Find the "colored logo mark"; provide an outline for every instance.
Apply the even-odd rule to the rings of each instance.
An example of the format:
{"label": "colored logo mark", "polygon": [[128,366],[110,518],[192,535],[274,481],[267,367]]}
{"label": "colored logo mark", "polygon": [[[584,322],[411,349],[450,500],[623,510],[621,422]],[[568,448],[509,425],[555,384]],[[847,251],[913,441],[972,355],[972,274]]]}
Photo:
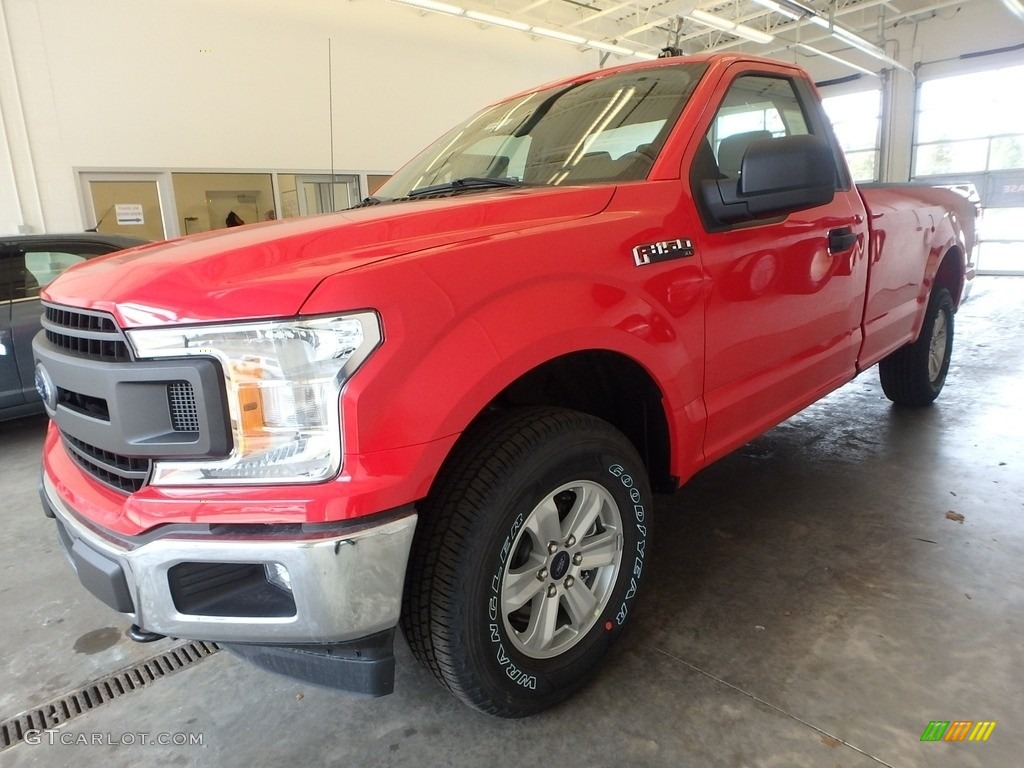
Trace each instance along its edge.
{"label": "colored logo mark", "polygon": [[998,723],[994,721],[930,721],[919,741],[926,742],[951,741],[987,741]]}

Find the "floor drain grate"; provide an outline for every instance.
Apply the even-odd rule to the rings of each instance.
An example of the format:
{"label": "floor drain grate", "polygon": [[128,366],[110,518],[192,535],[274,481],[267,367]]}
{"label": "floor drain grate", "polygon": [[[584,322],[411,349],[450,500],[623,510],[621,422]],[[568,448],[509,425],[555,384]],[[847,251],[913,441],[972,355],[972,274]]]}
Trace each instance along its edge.
{"label": "floor drain grate", "polygon": [[0,722],[0,752],[24,740],[28,732],[54,728],[119,697],[141,688],[147,687],[159,680],[202,661],[221,650],[214,642],[192,641],[183,644],[91,682],[84,686],[40,706],[32,708]]}

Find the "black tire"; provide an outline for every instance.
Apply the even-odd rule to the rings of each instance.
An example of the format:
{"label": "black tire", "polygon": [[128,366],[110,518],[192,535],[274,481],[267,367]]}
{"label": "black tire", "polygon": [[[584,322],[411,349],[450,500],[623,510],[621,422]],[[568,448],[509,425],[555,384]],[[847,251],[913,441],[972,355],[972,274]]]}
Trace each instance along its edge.
{"label": "black tire", "polygon": [[950,364],[954,331],[954,313],[952,299],[947,289],[938,287],[931,292],[921,332],[917,340],[900,348],[879,362],[879,372],[882,389],[887,397],[896,404],[910,406],[924,406],[930,404],[936,399],[943,388]]}
{"label": "black tire", "polygon": [[[646,551],[651,493],[643,464],[630,442],[607,422],[582,413],[554,408],[523,408],[504,412],[475,425],[464,437],[422,505],[404,593],[402,627],[413,655],[458,698],[482,712],[504,717],[525,717],[558,703],[586,683],[613,640],[621,633],[635,598]],[[558,539],[549,551],[541,539],[557,531]]]}

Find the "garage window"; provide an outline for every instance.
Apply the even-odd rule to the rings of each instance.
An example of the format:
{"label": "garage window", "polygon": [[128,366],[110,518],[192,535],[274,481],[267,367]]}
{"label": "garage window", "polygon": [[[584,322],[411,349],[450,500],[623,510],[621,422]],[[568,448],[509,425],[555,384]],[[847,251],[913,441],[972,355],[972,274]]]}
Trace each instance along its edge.
{"label": "garage window", "polygon": [[824,109],[832,123],[838,141],[843,150],[854,180],[858,182],[878,181],[878,163],[880,135],[881,90],[873,90],[822,98]]}
{"label": "garage window", "polygon": [[[1024,125],[1016,98],[1024,89],[1024,66],[1010,67],[924,81],[919,90],[914,157],[915,179],[962,188],[967,184],[976,188],[984,212],[980,232],[978,270],[980,274],[1024,274],[1024,240],[1019,223],[1024,216]],[[949,104],[957,104],[955,113],[950,112]]]}

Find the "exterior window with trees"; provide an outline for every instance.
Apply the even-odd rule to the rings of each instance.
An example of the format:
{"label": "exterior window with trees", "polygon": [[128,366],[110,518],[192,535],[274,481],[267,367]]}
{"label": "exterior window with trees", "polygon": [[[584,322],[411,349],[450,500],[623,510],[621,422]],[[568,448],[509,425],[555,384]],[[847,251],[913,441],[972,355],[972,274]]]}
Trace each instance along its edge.
{"label": "exterior window with trees", "polygon": [[[984,211],[978,258],[978,274],[1024,274],[1024,238],[1019,223],[1024,213],[1024,105],[1018,96],[1024,89],[1024,66],[1019,65],[955,76],[926,80],[920,85],[914,151],[914,178],[923,181],[963,188],[965,182],[974,185]],[[949,104],[956,104],[955,115],[951,117]]]}
{"label": "exterior window with trees", "polygon": [[[1024,90],[1024,65],[925,81],[920,86],[914,158],[914,177],[1007,170],[1024,168],[1024,108],[1016,96]],[[950,118],[950,103],[957,104],[955,120]]]}
{"label": "exterior window with trees", "polygon": [[870,182],[878,180],[881,90],[866,91],[822,98],[823,105],[846,157],[853,179],[858,182]]}

